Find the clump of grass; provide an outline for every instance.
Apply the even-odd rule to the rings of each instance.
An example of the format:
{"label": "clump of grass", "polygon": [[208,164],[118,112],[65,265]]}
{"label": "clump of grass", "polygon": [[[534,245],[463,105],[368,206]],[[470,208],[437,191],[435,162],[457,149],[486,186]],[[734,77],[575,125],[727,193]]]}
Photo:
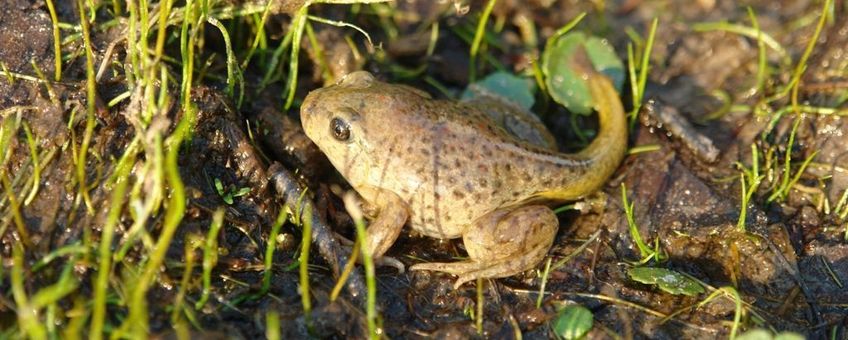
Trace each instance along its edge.
{"label": "clump of grass", "polygon": [[134,163],[134,157],[124,162],[119,162],[118,167],[113,175],[115,186],[112,190],[111,204],[108,216],[101,232],[101,238],[98,251],[99,255],[97,275],[93,285],[94,293],[94,300],[90,333],[93,339],[99,339],[103,332],[104,321],[106,314],[106,295],[109,284],[108,280],[111,273],[112,257],[112,246],[115,229],[122,214],[122,210],[126,197],[126,193],[129,182],[128,177]]}
{"label": "clump of grass", "polygon": [[652,22],[648,35],[647,41],[644,48],[641,52],[641,60],[639,68],[638,78],[637,76],[635,63],[636,57],[634,52],[633,43],[628,43],[627,47],[628,65],[628,72],[630,79],[633,107],[629,115],[631,129],[635,123],[644,98],[644,91],[647,83],[648,75],[650,68],[650,59],[653,49],[653,45],[655,38],[656,30],[658,26],[658,20],[656,17]]}
{"label": "clump of grass", "polygon": [[804,116],[798,116],[793,124],[787,144],[785,148],[786,152],[784,160],[784,165],[781,177],[781,181],[777,187],[767,199],[769,203],[776,200],[781,201],[787,197],[791,188],[796,184],[813,158],[817,155],[818,151],[814,151],[811,155],[806,158],[793,176],[791,170],[792,157],[791,156],[797,130]]}

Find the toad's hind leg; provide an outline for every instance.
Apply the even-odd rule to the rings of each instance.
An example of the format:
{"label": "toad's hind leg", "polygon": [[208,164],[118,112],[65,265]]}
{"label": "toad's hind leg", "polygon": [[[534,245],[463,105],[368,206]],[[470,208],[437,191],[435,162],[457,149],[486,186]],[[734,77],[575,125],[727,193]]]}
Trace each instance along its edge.
{"label": "toad's hind leg", "polygon": [[412,266],[410,270],[429,270],[445,272],[459,276],[454,285],[455,289],[466,282],[479,278],[495,278],[511,276],[535,267],[544,257],[552,244],[558,228],[558,221],[552,210],[545,206],[533,205],[510,209],[502,209],[496,210],[478,219],[463,235],[463,240],[470,258],[469,260],[450,263],[423,263]]}

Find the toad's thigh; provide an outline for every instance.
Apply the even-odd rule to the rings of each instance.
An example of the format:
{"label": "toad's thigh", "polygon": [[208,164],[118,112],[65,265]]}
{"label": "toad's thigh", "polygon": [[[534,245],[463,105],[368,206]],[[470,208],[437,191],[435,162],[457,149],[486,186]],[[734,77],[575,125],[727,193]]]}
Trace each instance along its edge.
{"label": "toad's thigh", "polygon": [[552,244],[558,228],[558,221],[556,216],[550,208],[540,205],[530,205],[521,207],[497,210],[478,219],[466,232],[462,237],[467,251],[471,259],[483,262],[510,257],[519,256],[524,253],[532,250],[542,248],[547,250]]}

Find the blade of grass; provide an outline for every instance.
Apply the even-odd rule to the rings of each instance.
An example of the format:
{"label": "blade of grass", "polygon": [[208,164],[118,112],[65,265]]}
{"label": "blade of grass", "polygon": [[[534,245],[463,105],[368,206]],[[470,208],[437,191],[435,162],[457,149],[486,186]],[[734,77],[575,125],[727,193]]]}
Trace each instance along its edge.
{"label": "blade of grass", "polygon": [[280,44],[275,50],[272,55],[266,67],[266,71],[259,85],[259,92],[261,92],[267,85],[271,83],[272,79],[277,72],[280,59],[281,59],[284,52],[285,52],[286,48],[291,47],[291,43],[293,35],[293,30],[288,30],[282,40]]}
{"label": "blade of grass", "polygon": [[41,169],[37,150],[36,141],[30,129],[28,124],[24,122],[23,127],[25,133],[27,144],[29,148],[33,169],[32,180],[32,186],[28,195],[24,200],[24,205],[28,206],[36,196],[39,190],[41,178]]}
{"label": "blade of grass", "polygon": [[793,111],[797,114],[801,113],[798,102],[799,85],[801,81],[801,77],[806,69],[808,59],[812,52],[817,42],[825,23],[827,20],[829,11],[828,11],[831,6],[832,0],[825,0],[822,7],[822,12],[814,32],[801,58],[796,66],[791,83],[793,83],[791,95],[791,100]]}
{"label": "blade of grass", "polygon": [[[238,65],[237,60],[233,51],[229,33],[221,22],[210,16],[206,21],[219,29],[222,33],[227,57],[226,56],[227,74],[227,91],[229,96],[236,101],[237,108],[241,107],[244,93],[244,83],[242,79],[242,72]],[[240,88],[238,97],[235,97],[235,84],[238,83]]]}
{"label": "blade of grass", "polygon": [[195,250],[206,243],[200,235],[196,233],[190,233],[185,235],[184,246],[184,266],[181,280],[180,281],[178,291],[172,302],[172,308],[170,319],[172,324],[177,325],[186,321],[181,317],[184,315],[191,319],[192,310],[185,307],[185,296],[193,277],[195,258]]}
{"label": "blade of grass", "polygon": [[541,277],[541,281],[539,289],[539,293],[536,302],[536,309],[540,308],[543,300],[545,290],[551,267],[552,257],[548,257]]}
{"label": "blade of grass", "polygon": [[372,40],[369,34],[364,30],[356,25],[342,21],[332,20],[310,15],[306,17],[310,20],[325,24],[330,25],[337,27],[348,27],[354,29],[363,35],[368,43],[368,47],[369,51],[373,50],[374,45]]}
{"label": "blade of grass", "polygon": [[640,254],[643,259],[650,258],[652,251],[643,241],[634,217],[633,209],[635,203],[628,201],[626,187],[623,182],[621,186],[622,203],[624,207],[626,219],[627,220],[631,236],[633,240],[640,252]]}
{"label": "blade of grass", "polygon": [[51,19],[53,34],[54,42],[53,46],[54,50],[54,72],[55,70],[54,79],[56,81],[60,81],[62,73],[62,65],[61,42],[61,36],[59,26],[58,27],[59,22],[56,10],[52,0],[46,0],[46,2]]}
{"label": "blade of grass", "polygon": [[126,197],[127,186],[130,181],[129,176],[134,163],[135,155],[129,156],[127,161],[119,162],[112,179],[116,186],[112,190],[111,203],[109,212],[105,223],[101,232],[101,238],[99,248],[99,255],[97,275],[93,284],[94,296],[92,318],[89,336],[95,340],[102,339],[104,322],[106,314],[106,294],[109,287],[109,277],[112,272],[112,265],[111,261],[113,252],[112,247],[115,229],[122,215],[122,210]]}
{"label": "blade of grass", "polygon": [[282,226],[288,217],[288,210],[283,207],[279,207],[281,208],[268,236],[268,242],[266,248],[264,262],[265,266],[263,275],[261,292],[264,294],[270,289],[271,279],[273,272],[273,258],[277,242],[277,236]]}
{"label": "blade of grass", "polygon": [[[640,65],[639,74],[635,81],[631,77],[631,84],[635,82],[639,85],[632,88],[633,92],[633,109],[630,113],[630,125],[631,129],[634,127],[638,113],[641,108],[644,97],[644,92],[646,85],[648,76],[648,72],[650,68],[650,57],[652,53],[656,32],[658,25],[658,18],[654,18],[651,25],[646,43],[645,48],[642,52]],[[628,45],[628,56],[629,58],[633,57],[632,49],[632,45]],[[631,68],[629,71],[631,76],[635,75],[635,71]]]}
{"label": "blade of grass", "polygon": [[82,30],[86,60],[86,88],[87,92],[86,99],[87,108],[86,115],[86,123],[85,130],[76,165],[76,173],[78,184],[78,188],[82,195],[87,211],[88,215],[94,215],[94,208],[88,190],[88,186],[86,172],[86,165],[89,145],[93,134],[95,123],[96,88],[93,50],[90,35],[90,29],[88,21],[85,18],[85,7],[82,0],[77,0],[77,5],[80,12],[80,22]]}
{"label": "blade of grass", "polygon": [[281,339],[280,328],[279,314],[275,311],[267,311],[266,314],[266,321],[265,325],[266,333],[265,331],[266,339],[271,340],[277,340]]}
{"label": "blade of grass", "polygon": [[[194,53],[196,36],[194,32],[196,29],[196,25],[192,23],[196,16],[196,6],[194,0],[187,0],[184,7],[186,11],[186,17],[182,24],[180,36],[181,55],[182,63],[181,100],[182,109],[185,114],[192,113],[191,104],[191,91],[195,57]],[[192,115],[187,115],[188,123],[188,128],[186,132],[188,135],[193,131],[196,118]],[[194,26],[193,32],[189,36],[189,27]]]}
{"label": "blade of grass", "polygon": [[756,38],[758,46],[758,65],[755,89],[756,93],[761,93],[763,92],[766,76],[766,61],[767,63],[766,56],[765,44],[763,40],[763,33],[759,26],[759,24],[755,13],[751,6],[747,6],[747,11],[753,27],[757,34]]}
{"label": "blade of grass", "polygon": [[738,330],[741,320],[743,309],[741,297],[736,289],[731,286],[726,286],[717,289],[713,292],[701,302],[698,305],[699,308],[720,295],[721,293],[735,303],[734,319],[731,328],[729,339],[734,339]]}
{"label": "blade of grass", "polygon": [[305,26],[305,30],[308,41],[313,50],[314,58],[316,64],[318,64],[314,67],[318,69],[324,84],[330,84],[335,83],[335,79],[331,73],[328,61],[321,45],[316,36],[312,27],[311,23],[307,22]]}
{"label": "blade of grass", "polygon": [[760,30],[753,28],[741,25],[724,22],[708,22],[704,23],[697,23],[692,25],[692,30],[696,32],[705,32],[718,30],[741,35],[761,41],[771,49],[776,52],[783,65],[789,65],[791,62],[789,54],[782,46],[779,42],[770,35]]}
{"label": "blade of grass", "polygon": [[265,5],[261,18],[257,27],[257,31],[253,41],[241,65],[241,69],[247,69],[250,61],[262,38],[265,34],[265,24],[270,13],[271,6],[275,1],[268,0]]}
{"label": "blade of grass", "polygon": [[79,285],[73,270],[74,268],[75,261],[69,261],[64,267],[64,268],[57,283],[41,289],[34,294],[30,302],[32,307],[37,310],[54,305],[68,295],[77,289]]}
{"label": "blade of grass", "polygon": [[55,91],[51,83],[47,80],[45,76],[36,62],[35,59],[30,59],[30,62],[37,77],[40,81],[45,87],[52,104],[57,106],[61,106],[57,96]]}
{"label": "blade of grass", "polygon": [[308,266],[309,256],[309,252],[311,244],[312,230],[312,214],[311,205],[307,205],[304,209],[301,219],[303,221],[302,226],[302,231],[303,235],[301,243],[301,249],[299,261],[299,273],[300,283],[299,290],[304,312],[304,317],[307,327],[311,329],[311,303]]}
{"label": "blade of grass", "polygon": [[470,49],[469,68],[469,82],[473,83],[476,79],[476,59],[485,31],[486,25],[497,0],[488,0],[488,1],[480,17]]}
{"label": "blade of grass", "polygon": [[352,248],[350,257],[344,267],[341,273],[337,282],[331,291],[330,297],[330,301],[335,301],[339,295],[347,280],[352,272],[359,255],[361,245],[358,238],[357,238]]}
{"label": "blade of grass", "polygon": [[784,164],[783,171],[781,175],[781,183],[773,193],[768,197],[767,202],[769,203],[777,199],[782,200],[786,195],[789,187],[792,157],[791,156],[797,130],[804,117],[799,115],[794,121],[786,147],[786,154],[784,160]]}
{"label": "blade of grass", "polygon": [[211,272],[217,263],[218,255],[218,235],[223,223],[225,212],[224,208],[219,208],[214,212],[209,230],[206,237],[202,265],[202,291],[200,299],[195,304],[195,309],[200,310],[208,300],[211,289]]}
{"label": "blade of grass", "polygon": [[476,303],[475,322],[475,326],[478,335],[483,335],[483,323],[484,305],[485,301],[483,291],[485,284],[485,279],[481,277],[476,279]]}
{"label": "blade of grass", "polygon": [[11,216],[18,232],[18,236],[22,244],[28,248],[32,247],[32,243],[24,221],[23,216],[20,210],[20,206],[16,195],[13,190],[11,182],[5,172],[1,172],[0,175],[0,180],[8,200],[9,205],[9,209],[11,212]]}
{"label": "blade of grass", "polygon": [[298,56],[299,56],[301,40],[305,30],[305,25],[308,14],[308,2],[297,11],[292,22],[290,30],[292,30],[293,34],[289,64],[289,69],[286,100],[284,107],[286,111],[291,108],[296,90],[298,74]]}
{"label": "blade of grass", "polygon": [[31,305],[24,287],[24,251],[20,245],[16,244],[12,246],[12,264],[10,280],[12,294],[16,304],[18,324],[20,328],[30,339],[47,339],[47,332],[44,326],[39,320],[37,310]]}
{"label": "blade of grass", "polygon": [[[378,317],[376,307],[376,278],[375,269],[372,257],[370,253],[366,251],[366,247],[360,247],[360,252],[362,256],[362,261],[365,271],[367,292],[366,297],[366,315],[369,332],[369,338],[373,339],[377,339],[380,332],[378,328]],[[354,221],[358,241],[361,245],[365,245],[367,237],[363,213],[356,202],[355,196],[352,192],[348,192],[343,199],[346,209]]]}

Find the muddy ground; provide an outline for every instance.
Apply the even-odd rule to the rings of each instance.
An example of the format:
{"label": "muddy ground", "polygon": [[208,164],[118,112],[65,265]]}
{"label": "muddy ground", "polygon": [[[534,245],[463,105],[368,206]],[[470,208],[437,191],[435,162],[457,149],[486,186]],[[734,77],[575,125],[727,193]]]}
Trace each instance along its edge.
{"label": "muddy ground", "polygon": [[[620,187],[624,184],[642,237],[652,245],[655,239],[667,258],[648,264],[689,274],[709,288],[734,287],[744,301],[743,329],[789,330],[814,338],[848,338],[848,245],[845,219],[837,208],[848,186],[848,122],[837,113],[845,113],[848,75],[848,3],[836,1],[799,81],[799,99],[805,107],[835,108],[835,115],[807,109],[802,116],[791,112],[775,119],[775,112],[789,105],[789,96],[763,103],[791,80],[793,69],[813,36],[822,1],[748,1],[762,29],[786,50],[784,55],[769,47],[765,58],[770,70],[762,91],[752,90],[758,70],[758,39],[722,30],[699,30],[696,23],[725,22],[751,25],[746,7],[734,1],[498,1],[492,12],[492,44],[484,51],[508,71],[523,73],[539,55],[545,38],[583,11],[589,13],[578,28],[608,39],[624,61],[631,30],[646,38],[652,18],[659,18],[644,106],[630,136],[630,147],[651,146],[649,151],[630,154],[587,210],[560,213],[560,230],[548,255],[555,263],[573,253],[599,231],[586,248],[549,274],[541,307],[536,307],[542,269],[484,283],[482,334],[475,327],[477,285],[469,283],[454,291],[451,275],[377,269],[377,304],[384,334],[390,338],[550,338],[558,306],[575,303],[588,307],[595,319],[590,338],[727,338],[735,311],[732,299],[720,298],[699,306],[709,292],[694,296],[673,295],[630,279],[626,271],[641,257],[628,228]],[[194,135],[181,147],[177,166],[186,190],[186,211],[169,247],[159,278],[147,294],[150,334],[175,336],[170,312],[182,286],[186,244],[192,235],[206,235],[216,208],[226,212],[220,235],[218,262],[212,274],[212,299],[191,317],[191,331],[209,337],[255,338],[266,335],[266,312],[278,312],[282,337],[361,338],[367,335],[362,269],[357,269],[337,301],[328,299],[348,248],[339,248],[332,231],[352,239],[354,228],[338,194],[349,188],[300,129],[297,106],[308,91],[322,86],[322,79],[365,68],[382,79],[412,85],[439,97],[457,97],[468,83],[469,43],[461,37],[471,35],[485,3],[419,1],[392,2],[388,15],[363,5],[314,5],[309,14],[354,23],[369,33],[378,47],[370,53],[362,35],[351,29],[312,22],[316,45],[303,38],[294,107],[283,111],[286,75],[260,88],[268,58],[284,38],[298,3],[283,3],[272,10],[266,23],[268,45],[244,71],[245,99],[240,107],[225,91],[225,47],[217,30],[208,29],[199,61],[211,60],[207,77],[196,77],[191,99],[199,108]],[[44,0],[5,0],[0,9],[0,63],[10,72],[35,78],[0,77],[0,111],[4,120],[19,119],[30,128],[39,157],[40,185],[36,195],[27,201],[34,166],[23,128],[9,142],[3,185],[16,199],[3,195],[0,246],[0,327],[10,337],[19,334],[19,303],[12,293],[13,247],[24,242],[24,288],[30,295],[56,282],[66,268],[71,268],[79,286],[58,301],[49,322],[44,309],[38,319],[59,329],[68,328],[79,303],[91,298],[96,267],[93,253],[109,214],[114,184],[108,180],[138,130],[129,113],[140,101],[136,94],[109,107],[108,101],[131,89],[123,71],[128,63],[125,43],[117,42],[127,27],[119,20],[93,29],[94,65],[108,65],[97,81],[96,120],[85,170],[92,210],[79,193],[75,156],[85,132],[85,62],[79,38],[65,43],[62,81],[54,81],[53,26]],[[313,311],[304,314],[297,265],[302,229],[291,222],[281,228],[272,268],[264,268],[265,247],[282,204],[295,202],[306,187],[316,222],[308,272]],[[124,210],[115,233],[114,251],[127,245],[125,257],[113,267],[106,324],[117,328],[129,313],[122,296],[126,272],[148,258],[145,243],[125,237],[137,217]],[[439,261],[465,255],[460,240],[440,241],[404,233],[388,253],[408,266],[421,261]],[[592,117],[580,117],[574,125],[567,111],[539,94],[536,108],[564,151],[583,146],[574,130],[594,128]],[[748,204],[744,232],[737,227],[742,203],[739,164],[750,169],[753,145],[770,152],[773,167],[766,171],[766,151],[761,151],[764,180]],[[791,175],[812,154],[816,154],[783,198],[769,200],[785,175],[783,165],[789,155]],[[148,141],[169,134],[183,112],[174,104],[156,129],[148,129]],[[59,21],[76,25],[80,19],[74,2],[59,1],[56,9]],[[246,52],[252,39],[248,27],[237,33],[241,19],[230,19],[237,51]],[[167,205],[141,223],[153,241],[160,233]],[[185,297],[192,305],[201,295],[199,266],[185,288]],[[225,190],[250,189],[227,204],[213,181],[225,183]],[[91,250],[61,255],[39,267],[47,255],[79,244]],[[535,22],[536,45],[526,43],[526,21]],[[97,22],[113,18],[107,2],[96,11]],[[261,282],[266,269],[273,272],[269,291],[262,293]],[[428,56],[432,24],[437,22],[439,35]],[[167,43],[166,54],[179,58],[174,38]],[[801,116],[792,145],[788,144],[797,117]],[[629,90],[624,91],[625,107],[633,108]],[[494,64],[482,63],[480,74],[491,72]],[[222,2],[219,6],[245,6],[250,3]],[[179,61],[170,64],[178,77]]]}

